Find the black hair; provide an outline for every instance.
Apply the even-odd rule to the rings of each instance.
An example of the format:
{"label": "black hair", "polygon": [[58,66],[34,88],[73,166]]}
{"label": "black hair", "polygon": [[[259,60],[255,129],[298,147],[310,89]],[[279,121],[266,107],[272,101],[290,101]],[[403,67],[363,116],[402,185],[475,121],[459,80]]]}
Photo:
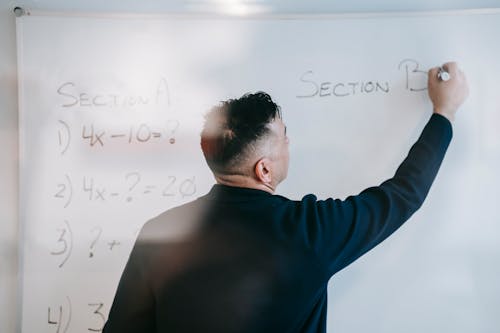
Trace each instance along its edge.
{"label": "black hair", "polygon": [[231,99],[222,102],[213,108],[205,116],[205,123],[201,135],[201,147],[208,165],[214,173],[224,174],[234,172],[233,168],[238,167],[238,163],[244,159],[247,148],[254,143],[269,133],[268,124],[277,118],[281,119],[281,112],[280,108],[267,93],[263,92],[252,93],[248,93],[237,99]]}

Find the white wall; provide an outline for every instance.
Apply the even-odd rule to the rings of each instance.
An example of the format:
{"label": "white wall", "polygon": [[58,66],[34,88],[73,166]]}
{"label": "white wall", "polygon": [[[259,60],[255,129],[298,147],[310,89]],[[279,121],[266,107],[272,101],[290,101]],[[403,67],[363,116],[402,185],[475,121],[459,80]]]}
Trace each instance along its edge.
{"label": "white wall", "polygon": [[[11,333],[16,331],[16,325],[18,293],[18,210],[18,135],[16,47],[15,40],[15,21],[12,9],[15,4],[23,5],[30,9],[76,11],[102,11],[137,12],[172,11],[179,12],[195,10],[207,11],[215,8],[220,10],[221,4],[229,2],[224,0],[212,1],[166,1],[160,2],[153,0],[142,1],[120,0],[101,1],[97,0],[30,0],[19,2],[8,0],[0,0],[0,141],[1,145],[0,168],[0,332]],[[412,11],[496,7],[500,7],[500,0],[446,0],[442,1],[428,0],[417,2],[405,2],[398,0],[382,0],[374,1],[368,0],[336,2],[326,0],[313,2],[276,0],[270,1],[241,1],[242,4],[262,5],[272,12],[292,12],[296,13],[325,12],[394,11]]]}

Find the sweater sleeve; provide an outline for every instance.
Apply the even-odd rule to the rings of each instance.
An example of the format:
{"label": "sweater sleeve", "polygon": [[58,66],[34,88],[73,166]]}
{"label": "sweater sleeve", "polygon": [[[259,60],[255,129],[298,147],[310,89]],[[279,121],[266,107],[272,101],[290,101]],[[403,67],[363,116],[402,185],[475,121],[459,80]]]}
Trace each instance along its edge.
{"label": "sweater sleeve", "polygon": [[383,182],[380,186],[368,188],[355,196],[351,196],[342,201],[330,199],[314,202],[314,219],[309,219],[308,223],[317,224],[307,226],[315,229],[317,237],[316,251],[330,276],[342,269],[384,240],[402,225],[423,203],[436,176],[452,137],[452,126],[448,119],[438,114],[433,114],[423,130],[419,138],[410,150],[408,155],[398,168],[393,178]]}

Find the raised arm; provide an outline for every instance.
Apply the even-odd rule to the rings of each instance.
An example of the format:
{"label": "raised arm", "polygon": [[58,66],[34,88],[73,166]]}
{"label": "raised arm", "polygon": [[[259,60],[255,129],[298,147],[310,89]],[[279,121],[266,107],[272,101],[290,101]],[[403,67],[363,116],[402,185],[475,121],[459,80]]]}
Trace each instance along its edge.
{"label": "raised arm", "polygon": [[321,231],[313,234],[323,235],[318,242],[324,250],[320,250],[318,254],[327,267],[328,274],[332,275],[348,265],[392,234],[397,229],[421,206],[436,176],[452,136],[452,128],[450,120],[454,119],[455,113],[468,95],[468,87],[464,75],[455,63],[448,63],[440,67],[449,73],[450,79],[446,82],[438,77],[439,67],[429,70],[428,80],[429,96],[433,104],[434,112],[418,140],[412,147],[392,178],[384,182],[380,186],[368,188],[358,195],[349,197],[345,201],[331,199],[316,202],[314,214],[318,217],[309,227]]}

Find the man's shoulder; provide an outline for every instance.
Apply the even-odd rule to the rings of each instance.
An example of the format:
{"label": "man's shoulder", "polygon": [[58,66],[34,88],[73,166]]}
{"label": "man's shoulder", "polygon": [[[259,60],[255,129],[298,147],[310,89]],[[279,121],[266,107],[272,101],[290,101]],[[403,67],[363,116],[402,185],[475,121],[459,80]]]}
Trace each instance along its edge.
{"label": "man's shoulder", "polygon": [[139,237],[140,239],[150,241],[152,240],[163,241],[167,238],[173,238],[180,237],[193,230],[199,223],[200,218],[206,208],[206,202],[200,198],[166,210],[146,222],[142,228]]}

